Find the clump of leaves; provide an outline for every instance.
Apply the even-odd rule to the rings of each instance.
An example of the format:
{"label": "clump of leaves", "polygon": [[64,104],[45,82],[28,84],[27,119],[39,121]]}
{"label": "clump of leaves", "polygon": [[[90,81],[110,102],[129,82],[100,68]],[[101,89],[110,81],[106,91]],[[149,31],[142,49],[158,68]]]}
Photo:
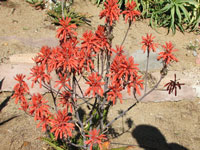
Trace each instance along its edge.
{"label": "clump of leaves", "polygon": [[191,31],[197,31],[200,35],[200,0],[197,0],[197,4],[195,6],[194,11],[190,12],[190,17],[191,19],[189,24],[191,27]]}
{"label": "clump of leaves", "polygon": [[[193,21],[192,20],[193,24],[192,27],[190,23],[191,21],[191,15],[189,14],[194,14],[196,13],[195,8],[198,7],[199,4],[194,0],[189,0],[191,1],[185,0],[167,0],[163,2],[161,2],[161,4],[162,8],[160,10],[160,7],[153,12],[152,12],[150,24],[153,28],[158,27],[167,27],[169,32],[170,28],[172,31],[174,35],[175,33],[177,28],[180,29],[181,32],[184,32],[186,28],[187,29],[196,26],[195,22]],[[195,18],[194,20],[196,20]]]}
{"label": "clump of leaves", "polygon": [[[88,20],[86,15],[76,12],[75,11],[74,9],[70,8],[70,6],[69,6],[63,10],[64,18],[69,17],[67,18],[71,18],[71,22],[69,23],[79,25],[83,24],[87,23],[85,24],[90,24],[90,20]],[[51,17],[54,24],[59,25],[59,20],[62,19],[62,8],[60,3],[58,3],[54,6],[53,7],[53,8],[46,13]]]}
{"label": "clump of leaves", "polygon": [[144,18],[150,18],[152,14],[152,11],[153,13],[156,9],[157,10],[161,9],[162,3],[163,5],[164,0],[153,0],[155,1],[149,0],[135,0],[137,4],[137,11],[138,9],[141,13],[141,17]]}
{"label": "clump of leaves", "polygon": [[45,7],[45,0],[27,0],[25,1],[31,4],[31,5],[37,9],[44,9]]}

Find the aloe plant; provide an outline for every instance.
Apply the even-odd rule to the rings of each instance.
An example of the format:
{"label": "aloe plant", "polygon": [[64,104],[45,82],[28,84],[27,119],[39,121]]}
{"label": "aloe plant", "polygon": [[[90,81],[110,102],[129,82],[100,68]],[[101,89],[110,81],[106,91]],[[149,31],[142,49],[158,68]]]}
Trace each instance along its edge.
{"label": "aloe plant", "polygon": [[177,28],[181,29],[179,30],[183,32],[184,32],[186,28],[189,28],[191,20],[190,15],[190,13],[196,11],[194,10],[195,6],[200,5],[194,0],[166,0],[163,4],[163,8],[162,8],[158,10],[154,10],[156,11],[152,13],[151,18],[150,25],[155,28],[157,26],[168,27],[168,31],[171,29],[174,34],[175,34]]}
{"label": "aloe plant", "polygon": [[191,15],[190,16],[191,20],[189,25],[192,27],[192,31],[197,30],[195,29],[199,29],[200,21],[200,0],[197,0],[197,4],[196,4],[193,12],[189,14]]}
{"label": "aloe plant", "polygon": [[45,0],[27,0],[25,1],[32,5],[37,9],[44,9],[45,7]]}
{"label": "aloe plant", "polygon": [[85,18],[87,18],[86,15],[81,14],[76,12],[72,9],[69,7],[71,6],[69,6],[63,10],[63,13],[62,11],[61,4],[59,4],[55,5],[52,9],[53,10],[49,10],[47,13],[52,19],[53,23],[58,25],[59,23],[59,19],[61,19],[64,15],[64,18],[69,17],[71,18],[71,22],[69,23],[79,25],[86,23],[87,24],[91,23],[89,22],[91,21]]}

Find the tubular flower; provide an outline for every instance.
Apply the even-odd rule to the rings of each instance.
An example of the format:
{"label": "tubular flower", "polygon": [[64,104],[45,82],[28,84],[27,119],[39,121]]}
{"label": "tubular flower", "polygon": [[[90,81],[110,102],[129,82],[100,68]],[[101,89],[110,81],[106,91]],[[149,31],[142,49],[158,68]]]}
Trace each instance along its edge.
{"label": "tubular flower", "polygon": [[59,79],[61,80],[57,81],[56,82],[55,87],[56,87],[60,84],[61,84],[59,88],[59,90],[64,87],[66,86],[67,88],[71,90],[72,89],[69,84],[66,83],[71,80],[69,79],[71,78],[65,79],[67,78],[67,74],[66,74],[63,76],[60,72],[59,75]]}
{"label": "tubular flower", "polygon": [[119,18],[120,13],[120,9],[118,7],[118,0],[109,0],[106,2],[104,2],[104,5],[105,9],[101,11],[99,17],[100,15],[100,19],[104,17],[106,17],[105,21],[107,24],[108,22],[110,26],[112,26],[113,22],[113,21],[117,21]]}
{"label": "tubular flower", "polygon": [[52,48],[52,52],[50,56],[50,58],[48,62],[48,66],[47,70],[48,72],[52,72],[53,70],[57,69],[57,67],[58,63],[59,63],[57,59],[58,57],[59,52],[61,48],[57,46],[58,47]]}
{"label": "tubular flower", "polygon": [[114,84],[110,86],[109,87],[110,91],[107,93],[108,97],[107,99],[108,101],[112,101],[114,106],[115,102],[116,104],[116,98],[119,98],[120,99],[120,103],[122,103],[122,94],[120,93],[123,89],[120,85],[122,84],[117,83],[115,84]]}
{"label": "tubular flower", "polygon": [[49,57],[50,59],[51,52],[51,48],[50,48],[47,46],[43,46],[38,54],[33,60],[34,60],[36,64],[47,65],[48,63]]}
{"label": "tubular flower", "polygon": [[107,75],[112,77],[111,78],[113,81],[114,82],[117,80],[121,80],[120,76],[119,78],[120,73],[119,72],[123,73],[120,71],[122,71],[120,67],[120,65],[124,63],[126,61],[126,57],[123,55],[119,53],[120,54],[116,55],[110,67],[110,74]]}
{"label": "tubular flower", "polygon": [[14,89],[14,93],[12,97],[13,98],[15,98],[15,103],[17,104],[19,100],[21,102],[22,100],[22,102],[25,101],[26,101],[26,99],[24,95],[26,94],[25,89],[23,87],[19,87],[21,88]]}
{"label": "tubular flower", "polygon": [[83,34],[83,38],[80,40],[84,40],[83,41],[81,44],[81,48],[83,49],[85,48],[88,53],[91,53],[92,51],[90,50],[94,50],[93,51],[94,52],[97,53],[99,52],[99,46],[96,39],[94,34],[90,31],[91,32],[86,32]]}
{"label": "tubular flower", "polygon": [[166,41],[166,45],[163,45],[163,48],[166,50],[164,52],[160,52],[159,55],[161,55],[157,57],[158,60],[162,59],[165,64],[169,64],[170,62],[174,60],[174,61],[178,62],[178,59],[171,53],[179,50],[175,49],[173,49],[174,47],[171,42],[167,43]]}
{"label": "tubular flower", "polygon": [[139,69],[137,67],[138,64],[134,64],[134,60],[132,56],[130,57],[129,58],[129,59],[120,64],[119,69],[120,67],[119,73],[118,71],[119,77],[120,78],[124,77],[125,81],[127,81],[134,76],[137,76],[137,72]]}
{"label": "tubular flower", "polygon": [[73,104],[72,106],[73,101],[70,101],[71,95],[71,93],[67,91],[63,91],[60,95],[59,100],[58,106],[59,105],[65,106],[66,109],[70,108],[70,111],[72,114],[73,110],[73,106],[72,108]]}
{"label": "tubular flower", "polygon": [[74,49],[70,43],[66,44],[68,45],[64,45],[67,47],[60,49],[60,51],[58,53],[57,62],[58,60],[57,69],[60,68],[63,70],[64,73],[66,71],[71,73],[73,69],[74,70],[77,70],[78,62],[75,54],[74,53]]}
{"label": "tubular flower", "polygon": [[24,80],[24,79],[26,76],[22,74],[17,74],[16,77],[14,77],[15,80],[19,82],[20,83],[18,83],[14,86],[14,90],[21,88],[23,88],[25,93],[28,93],[29,91],[28,85],[27,84]]}
{"label": "tubular flower", "polygon": [[135,93],[135,92],[139,95],[141,95],[140,89],[143,89],[143,84],[144,80],[140,80],[141,76],[136,76],[138,77],[135,77],[132,79],[130,81],[127,85],[127,91],[129,94],[130,96],[131,92],[131,88],[133,88],[133,93]]}
{"label": "tubular flower", "polygon": [[66,19],[63,18],[59,20],[59,22],[62,27],[60,27],[57,31],[57,36],[61,42],[61,43],[65,43],[67,39],[72,38],[72,37],[77,35],[77,33],[73,30],[77,28],[75,24],[70,24],[71,18],[66,17]]}
{"label": "tubular flower", "polygon": [[29,106],[27,101],[24,95],[28,93],[29,93],[29,89],[27,83],[24,81],[25,75],[21,74],[17,74],[15,78],[14,76],[14,79],[19,82],[14,86],[14,93],[12,97],[13,98],[15,98],[15,103],[17,104],[19,100],[20,102],[21,108],[19,108],[25,111],[27,110]]}
{"label": "tubular flower", "polygon": [[99,144],[97,145],[101,148],[99,149],[102,149],[102,140],[106,140],[106,138],[107,140],[106,135],[103,134],[99,135],[100,131],[101,130],[94,129],[88,133],[90,134],[85,136],[90,138],[88,139],[90,140],[85,141],[85,144],[90,145],[90,150],[92,150],[94,144]]}
{"label": "tubular flower", "polygon": [[95,37],[97,41],[97,43],[101,49],[105,49],[103,48],[107,49],[110,49],[110,44],[109,46],[108,40],[105,33],[106,29],[104,26],[100,25],[99,25],[95,33]]}
{"label": "tubular flower", "polygon": [[141,14],[139,11],[135,10],[134,10],[136,6],[136,2],[132,1],[131,4],[128,0],[128,3],[126,5],[126,10],[121,13],[125,15],[125,20],[126,24],[128,20],[130,22],[135,21],[135,18],[141,15]]}
{"label": "tubular flower", "polygon": [[93,96],[94,98],[96,94],[97,94],[101,96],[103,96],[103,90],[101,86],[102,85],[106,84],[104,83],[106,82],[100,82],[102,77],[97,75],[99,74],[96,72],[97,73],[93,73],[87,78],[90,80],[85,83],[90,85],[90,87],[86,90],[85,94],[86,96],[91,94],[90,93],[92,90],[93,92]]}
{"label": "tubular flower", "polygon": [[48,125],[49,127],[50,119],[51,116],[50,115],[48,116],[41,116],[39,119],[39,124],[38,122],[37,127],[38,129],[41,125],[42,128],[42,131],[45,132],[46,132],[46,129]]}
{"label": "tubular flower", "polygon": [[116,48],[116,52],[118,56],[122,56],[124,52],[123,47],[124,46],[118,46],[117,44]]}
{"label": "tubular flower", "polygon": [[81,51],[79,53],[79,63],[80,61],[79,66],[79,72],[81,72],[84,67],[89,73],[92,69],[94,69],[93,57],[97,56],[96,55],[91,53],[91,50],[90,53],[85,49],[81,49]]}
{"label": "tubular flower", "polygon": [[34,83],[39,82],[40,88],[42,87],[42,82],[47,82],[48,84],[50,80],[50,76],[49,75],[45,73],[45,66],[41,65],[42,66],[34,66],[31,70],[31,75],[33,75],[28,78],[29,79],[33,78],[32,81],[32,88],[34,85]]}
{"label": "tubular flower", "polygon": [[55,118],[53,119],[51,119],[51,126],[52,128],[50,132],[54,133],[55,135],[56,141],[58,138],[58,136],[61,140],[63,138],[63,134],[66,139],[69,135],[71,138],[72,134],[72,130],[74,130],[74,125],[75,124],[71,123],[70,124],[71,118],[72,117],[68,116],[68,113],[66,109],[65,109],[61,112],[59,109],[58,111]]}
{"label": "tubular flower", "polygon": [[22,100],[20,106],[21,104],[21,108],[18,109],[20,109],[24,111],[25,111],[29,108],[29,104],[28,104],[27,100],[23,100],[23,102]]}
{"label": "tubular flower", "polygon": [[45,117],[49,115],[50,114],[49,107],[46,103],[49,101],[45,101],[42,95],[38,93],[37,95],[35,94],[33,94],[32,99],[32,101],[30,103],[29,112],[31,115],[35,113],[35,117],[34,118],[35,120],[39,120],[45,116]]}
{"label": "tubular flower", "polygon": [[152,34],[148,35],[150,34],[147,34],[147,37],[142,37],[143,41],[142,40],[143,45],[142,48],[144,51],[145,54],[146,48],[149,53],[151,49],[152,50],[154,51],[152,52],[155,52],[157,47],[157,45],[158,44],[154,43],[153,39],[156,37],[152,37]]}

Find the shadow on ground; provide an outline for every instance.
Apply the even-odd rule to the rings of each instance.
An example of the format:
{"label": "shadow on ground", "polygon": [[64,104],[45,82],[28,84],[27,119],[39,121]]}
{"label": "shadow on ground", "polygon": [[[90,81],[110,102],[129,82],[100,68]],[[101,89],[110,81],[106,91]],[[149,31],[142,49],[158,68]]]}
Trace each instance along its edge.
{"label": "shadow on ground", "polygon": [[155,127],[148,125],[138,125],[137,127],[133,129],[132,133],[133,139],[134,137],[137,141],[139,146],[145,150],[188,150],[188,149],[176,143],[167,143],[165,138],[163,134]]}

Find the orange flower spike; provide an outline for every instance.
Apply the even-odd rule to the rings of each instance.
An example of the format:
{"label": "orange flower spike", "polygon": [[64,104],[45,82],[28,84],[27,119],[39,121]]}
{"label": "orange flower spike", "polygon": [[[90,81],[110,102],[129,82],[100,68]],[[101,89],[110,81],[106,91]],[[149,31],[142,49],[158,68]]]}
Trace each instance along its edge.
{"label": "orange flower spike", "polygon": [[134,10],[136,6],[136,2],[132,1],[131,0],[131,4],[128,0],[128,3],[126,5],[126,10],[121,13],[125,15],[125,23],[127,23],[127,21],[131,22],[137,20],[135,18],[141,15],[141,13],[139,12],[140,11]]}
{"label": "orange flower spike", "polygon": [[19,88],[22,87],[23,88],[25,93],[28,93],[29,92],[29,88],[27,84],[24,80],[24,79],[26,76],[22,74],[17,74],[15,78],[14,76],[14,79],[19,82],[14,86],[14,90]]}
{"label": "orange flower spike", "polygon": [[90,145],[90,150],[92,150],[94,144],[99,144],[97,145],[101,148],[99,149],[102,149],[102,140],[107,140],[106,135],[102,134],[100,134],[100,130],[96,129],[94,129],[88,133],[90,134],[85,136],[90,138],[88,139],[90,140],[85,141],[86,146],[87,145]]}
{"label": "orange flower spike", "polygon": [[27,101],[24,95],[28,93],[29,93],[29,89],[27,83],[24,81],[25,75],[21,74],[17,74],[15,78],[14,76],[14,79],[19,82],[14,86],[14,93],[12,97],[13,98],[15,98],[15,103],[17,104],[19,100],[20,102],[21,108],[19,108],[25,111],[27,110],[29,106]]}
{"label": "orange flower spike", "polygon": [[61,80],[57,81],[56,82],[55,87],[56,87],[60,84],[61,84],[59,88],[59,90],[65,86],[70,90],[72,90],[71,86],[68,84],[67,83],[70,79],[71,78],[65,79],[67,78],[67,74],[66,74],[63,76],[60,72],[59,75],[59,79]]}
{"label": "orange flower spike", "polygon": [[157,43],[153,43],[155,42],[153,41],[155,37],[152,37],[152,34],[149,35],[148,33],[146,37],[142,37],[143,41],[142,42],[143,45],[142,48],[144,51],[145,54],[146,48],[150,53],[150,50],[154,50],[152,51],[155,52],[157,47],[158,47],[158,44]]}
{"label": "orange flower spike", "polygon": [[[90,31],[88,33],[87,31],[83,34],[83,38],[80,40],[84,40],[83,41],[81,44],[81,48],[83,49],[85,48],[89,54],[92,52],[98,53],[100,49],[99,45],[98,44],[94,34]],[[92,50],[94,51],[91,51]]]}
{"label": "orange flower spike", "polygon": [[71,93],[67,91],[64,91],[60,94],[58,106],[62,105],[63,108],[65,106],[66,109],[70,108],[70,111],[72,114],[73,110],[73,106],[72,101],[73,103],[74,98],[73,100],[71,99],[70,99],[72,95]]}
{"label": "orange flower spike", "polygon": [[91,94],[90,93],[92,90],[93,92],[93,96],[94,98],[96,94],[101,95],[99,96],[103,96],[103,90],[101,86],[102,85],[106,84],[104,83],[106,82],[100,82],[102,78],[100,75],[99,77],[97,71],[96,73],[92,73],[88,78],[90,80],[85,83],[90,85],[90,87],[86,90],[85,94],[86,96]]}
{"label": "orange flower spike", "polygon": [[47,116],[41,116],[39,120],[39,124],[38,122],[37,127],[38,129],[41,125],[42,128],[42,131],[45,132],[46,132],[46,129],[50,123],[50,119],[51,115]]}
{"label": "orange flower spike", "polygon": [[50,132],[55,134],[55,139],[57,140],[58,138],[62,139],[63,137],[63,135],[66,139],[69,135],[71,138],[72,134],[72,130],[74,130],[74,124],[69,122],[71,121],[71,119],[70,115],[69,117],[68,114],[67,109],[65,109],[62,111],[58,110],[58,111],[55,117],[53,118],[55,119],[51,119],[51,127],[52,127],[50,131]]}
{"label": "orange flower spike", "polygon": [[34,83],[39,82],[40,88],[42,88],[42,82],[46,82],[49,83],[51,77],[47,74],[45,72],[45,66],[41,65],[42,66],[34,66],[31,70],[31,75],[33,75],[28,78],[29,79],[33,78],[32,81],[32,85],[31,87],[35,86],[34,85]]}
{"label": "orange flower spike", "polygon": [[72,38],[73,36],[77,36],[77,33],[73,30],[77,28],[78,27],[74,24],[70,24],[71,18],[66,17],[66,19],[63,18],[59,20],[59,22],[62,27],[60,27],[57,31],[57,36],[62,43],[65,43],[66,42],[68,38]]}
{"label": "orange flower spike", "polygon": [[40,51],[37,55],[37,56],[33,58],[33,61],[37,64],[47,65],[48,63],[48,61],[52,52],[51,48],[47,46],[43,46]]}
{"label": "orange flower spike", "polygon": [[95,33],[95,38],[97,43],[101,49],[105,49],[103,48],[110,50],[111,48],[110,47],[110,43],[109,45],[108,40],[106,36],[106,28],[104,26],[100,25],[99,25]]}
{"label": "orange flower spike", "polygon": [[101,11],[99,17],[100,15],[100,19],[104,17],[106,17],[105,21],[107,24],[108,22],[111,27],[113,23],[113,22],[118,20],[120,15],[120,10],[117,3],[118,3],[118,0],[106,0],[108,1],[104,2],[104,5],[105,9]]}
{"label": "orange flower spike", "polygon": [[26,100],[26,99],[24,95],[25,93],[25,89],[23,88],[19,88],[14,90],[14,94],[13,94],[12,98],[15,98],[15,102],[17,105],[18,101],[22,102],[20,101],[25,102]]}
{"label": "orange flower spike", "polygon": [[160,52],[158,58],[157,56],[157,60],[158,60],[162,59],[165,64],[169,64],[171,61],[175,61],[178,62],[178,59],[171,53],[179,50],[175,49],[174,48],[174,47],[171,42],[167,43],[166,41],[166,45],[161,46],[164,48],[164,52]]}
{"label": "orange flower spike", "polygon": [[115,84],[111,84],[113,85],[109,86],[110,91],[107,93],[108,97],[107,99],[108,101],[112,101],[114,106],[115,102],[116,104],[116,98],[119,98],[120,99],[120,103],[122,103],[122,94],[120,93],[123,89],[121,85],[120,87],[121,84],[117,83]]}
{"label": "orange flower spike", "polygon": [[47,115],[51,114],[49,110],[49,106],[45,103],[49,102],[45,100],[42,95],[38,93],[37,95],[35,94],[33,94],[32,99],[31,103],[30,101],[30,105],[29,109],[30,108],[29,112],[32,116],[33,113],[35,115],[34,119],[36,120],[40,120],[40,118],[42,118],[44,116],[49,116]]}

